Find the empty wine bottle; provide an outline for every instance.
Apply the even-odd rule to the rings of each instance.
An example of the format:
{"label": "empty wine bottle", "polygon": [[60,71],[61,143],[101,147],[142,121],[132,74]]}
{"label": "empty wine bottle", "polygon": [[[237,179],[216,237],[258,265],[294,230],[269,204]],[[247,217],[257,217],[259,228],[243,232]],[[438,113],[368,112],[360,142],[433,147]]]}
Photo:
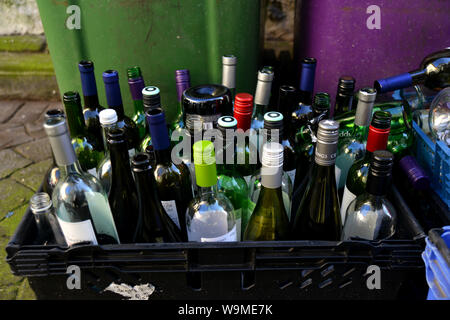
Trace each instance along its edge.
{"label": "empty wine bottle", "polygon": [[153,175],[150,156],[146,153],[139,153],[132,158],[132,168],[136,183],[138,198],[138,220],[134,242],[140,243],[157,242],[182,242],[183,238],[178,228],[166,212],[159,201],[156,192],[156,187]]}
{"label": "empty wine bottle", "polygon": [[333,118],[338,115],[352,110],[354,93],[355,85],[355,79],[350,76],[343,76],[339,78],[338,86],[333,114]]}
{"label": "empty wine bottle", "polygon": [[311,106],[312,104],[314,87],[316,64],[317,66],[317,59],[310,57],[303,59],[301,63],[301,76],[299,88],[299,99],[297,107],[293,110],[292,115],[292,120],[294,124],[294,128],[299,128],[307,123],[308,117],[312,110]]}
{"label": "empty wine bottle", "polygon": [[265,66],[258,72],[257,83],[255,94],[254,103],[255,105],[253,111],[251,122],[251,128],[257,131],[258,135],[260,129],[264,128],[264,116],[269,110],[269,105],[271,93],[272,84],[274,77],[274,73],[272,67]]}
{"label": "empty wine bottle", "polygon": [[103,155],[103,147],[98,139],[87,131],[82,111],[80,95],[76,92],[70,91],[63,94],[63,100],[67,118],[67,122],[72,140],[72,144],[77,156],[83,170],[87,171],[96,176],[96,169]]}
{"label": "empty wine bottle", "polygon": [[329,120],[322,120],[319,124],[317,135],[317,141],[315,149],[315,161],[313,166],[308,184],[293,221],[291,232],[291,238],[299,240],[324,240],[337,241],[341,239],[341,233],[342,225],[339,210],[339,200],[336,186],[335,175],[335,161],[337,148],[339,124],[335,121]]}
{"label": "empty wine bottle", "polygon": [[135,242],[135,238],[138,220],[138,200],[136,188],[131,171],[125,130],[120,128],[115,128],[107,131],[107,143],[111,161],[111,185],[108,198],[114,220],[122,243],[131,243]]}
{"label": "empty wine bottle", "polygon": [[361,158],[353,163],[348,172],[342,200],[341,211],[342,224],[345,220],[345,214],[348,206],[353,199],[364,192],[367,179],[370,160],[374,151],[379,150],[385,150],[386,148],[390,130],[391,116],[388,112],[380,111],[376,111],[373,115],[372,121],[369,130],[364,158]]}
{"label": "empty wine bottle", "polygon": [[246,182],[242,175],[237,170],[235,162],[236,149],[234,132],[237,127],[237,121],[234,117],[228,116],[224,116],[218,119],[218,128],[222,134],[217,141],[219,142],[216,154],[218,181],[217,187],[219,192],[222,192],[226,195],[233,205],[235,211],[237,234],[242,234],[240,230],[244,230],[247,224],[251,213],[248,209],[249,204],[248,195],[248,187]]}
{"label": "empty wine bottle", "polygon": [[[263,136],[259,143],[263,146],[266,142],[274,142],[279,143],[281,139],[284,150],[289,149],[284,146],[289,144],[281,138],[283,137],[283,124],[284,120],[282,114],[275,111],[265,113],[265,123],[264,127],[266,136]],[[288,213],[288,217],[290,217],[292,193],[293,189],[291,177],[290,177],[288,172],[283,170],[282,177],[282,194],[286,212]],[[252,176],[249,183],[249,195],[251,200],[256,204],[259,198],[262,186],[261,182],[262,176],[261,167]],[[290,158],[292,155],[291,151],[286,153],[282,152],[285,158],[282,163],[284,167],[284,161],[289,162],[293,162]]]}
{"label": "empty wine bottle", "polygon": [[94,71],[94,65],[93,61],[81,60],[78,65],[80,73],[84,103],[83,113],[86,126],[87,130],[90,134],[96,138],[99,143],[99,147],[102,148],[101,141],[102,141],[101,134],[102,134],[99,119],[99,112],[104,109],[99,103],[96,83]]}
{"label": "empty wine bottle", "polygon": [[109,194],[111,188],[112,172],[111,163],[110,152],[108,148],[107,141],[108,131],[114,129],[118,128],[117,124],[118,120],[117,114],[114,109],[105,109],[100,112],[100,121],[102,128],[102,132],[104,144],[105,153],[103,158],[100,162],[97,168],[97,176],[102,184],[107,194]]}
{"label": "empty wine bottle", "polygon": [[450,48],[446,48],[446,49],[433,53],[424,58],[420,65],[419,69],[387,78],[376,80],[374,84],[375,89],[380,93],[382,93],[408,87],[418,84],[424,83],[429,88],[437,91],[445,87],[450,86]]}
{"label": "empty wine bottle", "polygon": [[342,240],[349,240],[352,238],[356,238],[368,240],[383,240],[391,237],[395,234],[397,219],[396,210],[386,197],[391,185],[391,181],[393,161],[393,157],[392,153],[383,150],[379,150],[373,152],[365,189],[365,193],[361,194],[350,203],[346,212],[346,218],[342,234]]}
{"label": "empty wine bottle", "polygon": [[135,150],[139,145],[139,132],[137,127],[133,120],[126,116],[124,110],[120,88],[119,81],[119,76],[117,71],[113,70],[108,70],[103,73],[103,80],[105,87],[105,91],[108,107],[115,110],[119,119],[117,123],[118,127],[124,129],[125,134],[127,141],[130,156],[134,155]]}
{"label": "empty wine bottle", "polygon": [[148,121],[156,162],[153,172],[156,183],[156,187],[159,200],[167,213],[181,231],[183,239],[187,239],[186,230],[186,210],[193,197],[191,183],[190,173],[189,169],[183,161],[177,164],[172,161],[168,131],[164,111],[160,108],[147,111]]}
{"label": "empty wine bottle", "polygon": [[161,108],[160,88],[154,86],[146,86],[142,91],[144,107],[144,111],[146,118],[146,122],[145,126],[146,130],[146,135],[142,140],[140,144],[139,151],[144,152],[148,146],[152,144],[151,137],[148,125],[147,112],[152,109]]}
{"label": "empty wine bottle", "polygon": [[283,146],[275,142],[269,142],[263,145],[263,150],[261,174],[261,186],[260,196],[251,216],[250,220],[244,234],[244,240],[262,241],[287,240],[289,235],[289,222],[283,201],[281,184],[283,171]]}
{"label": "empty wine bottle", "polygon": [[233,55],[226,55],[222,56],[222,85],[230,89],[232,99],[233,101],[236,93],[236,69],[237,59],[238,58]]}
{"label": "empty wine bottle", "polygon": [[230,200],[222,193],[217,191],[217,181],[216,162],[213,142],[201,140],[195,143],[193,147],[193,153],[195,166],[196,182],[199,187],[199,195],[193,199],[188,208],[186,214],[186,221],[187,233],[189,241],[206,242],[222,242],[237,241],[242,237],[237,232],[236,219],[234,209]]}
{"label": "empty wine bottle", "polygon": [[[251,128],[251,121],[253,106],[253,95],[246,93],[238,93],[235,98],[234,109],[234,117],[237,121],[237,128],[243,131],[237,131],[238,137],[236,148],[237,162],[238,166],[237,169],[247,182],[248,184],[251,177],[258,168],[258,160],[257,153],[258,137],[256,131]],[[239,138],[239,136],[245,137],[245,139]]]}
{"label": "empty wine bottle", "polygon": [[143,99],[142,91],[145,86],[140,67],[136,66],[127,69],[128,81],[130,91],[134,106],[134,114],[132,118],[133,121],[136,125],[138,130],[140,142],[144,138],[147,132],[146,127],[146,120],[144,112]]}
{"label": "empty wine bottle", "polygon": [[60,170],[60,178],[53,192],[52,198],[59,224],[64,235],[66,243],[70,246],[77,243],[87,242],[95,245],[100,244],[114,244],[119,243],[119,238],[106,194],[99,181],[93,176],[83,171],[78,161],[70,140],[70,137],[64,117],[56,117],[45,120],[44,128],[49,138],[53,153]]}
{"label": "empty wine bottle", "polygon": [[33,214],[34,218],[36,222],[37,230],[36,244],[56,244],[61,246],[65,246],[67,245],[63,234],[54,211],[50,196],[46,192],[41,192],[33,195],[30,200],[30,208]]}
{"label": "empty wine bottle", "polygon": [[[54,156],[52,152],[52,163],[45,175],[42,187],[44,192],[50,195],[52,195],[54,189],[60,177],[60,172]],[[65,116],[64,112],[60,109],[51,109],[45,112],[44,119],[45,122],[51,118],[64,118]]]}
{"label": "empty wine bottle", "polygon": [[364,155],[368,131],[372,114],[373,105],[376,98],[376,91],[372,88],[364,88],[359,90],[358,97],[359,97],[358,102],[353,130],[349,132],[349,137],[340,137],[338,144],[338,151],[336,161],[336,179],[338,190],[344,188],[348,172],[353,162],[363,157]]}

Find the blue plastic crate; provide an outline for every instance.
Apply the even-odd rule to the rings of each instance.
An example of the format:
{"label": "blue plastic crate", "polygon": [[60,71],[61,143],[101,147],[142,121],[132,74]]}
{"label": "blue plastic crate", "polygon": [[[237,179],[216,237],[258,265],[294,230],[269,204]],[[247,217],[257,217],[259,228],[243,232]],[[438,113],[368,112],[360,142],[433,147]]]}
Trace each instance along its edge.
{"label": "blue plastic crate", "polygon": [[425,251],[421,254],[426,267],[426,279],[429,287],[428,300],[450,300],[450,250],[449,252],[450,244],[450,226],[446,226],[441,229],[432,229],[426,239],[426,246]]}
{"label": "blue plastic crate", "polygon": [[450,209],[450,148],[442,141],[433,142],[430,137],[427,136],[417,124],[413,120],[413,126],[415,137],[415,150],[417,161],[429,175],[431,179],[431,186],[446,204]]}

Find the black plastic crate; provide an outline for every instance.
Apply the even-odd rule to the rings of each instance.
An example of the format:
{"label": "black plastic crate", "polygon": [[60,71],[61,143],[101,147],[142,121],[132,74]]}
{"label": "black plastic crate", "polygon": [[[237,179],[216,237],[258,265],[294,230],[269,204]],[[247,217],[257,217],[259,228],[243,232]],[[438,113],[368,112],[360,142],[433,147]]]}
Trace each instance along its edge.
{"label": "black plastic crate", "polygon": [[[7,261],[15,275],[26,276],[38,299],[124,299],[123,296],[104,290],[111,283],[125,283],[131,286],[148,283],[156,287],[150,299],[387,299],[412,298],[425,299],[427,290],[424,273],[424,265],[420,255],[424,249],[425,233],[399,192],[391,192],[391,198],[398,211],[399,219],[398,231],[394,239],[381,241],[350,241],[340,242],[318,241],[287,241],[265,242],[133,244],[93,246],[89,245],[79,245],[69,248],[33,244],[36,233],[36,226],[31,210],[27,211],[7,248]],[[69,276],[66,272],[69,265],[78,265],[81,270],[81,289],[68,289],[66,283]],[[369,289],[366,282],[370,276],[367,271],[372,264],[380,268],[381,289]],[[447,210],[447,207],[437,206],[432,210]],[[440,212],[439,216],[450,216],[447,212]]]}

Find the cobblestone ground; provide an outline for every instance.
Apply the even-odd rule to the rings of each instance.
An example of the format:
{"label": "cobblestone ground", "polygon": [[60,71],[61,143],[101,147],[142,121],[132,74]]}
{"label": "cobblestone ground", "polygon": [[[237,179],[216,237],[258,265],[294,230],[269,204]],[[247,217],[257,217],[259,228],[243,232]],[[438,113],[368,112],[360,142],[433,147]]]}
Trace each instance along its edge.
{"label": "cobblestone ground", "polygon": [[[28,205],[29,200],[33,193],[37,191],[44,175],[51,163],[51,149],[42,125],[44,113],[49,109],[63,107],[57,102],[50,102],[0,101],[0,300],[11,299],[35,299],[35,295],[31,289],[26,278],[13,276],[9,267],[5,260],[6,256],[5,247],[16,229]],[[3,219],[6,215],[8,218]]]}

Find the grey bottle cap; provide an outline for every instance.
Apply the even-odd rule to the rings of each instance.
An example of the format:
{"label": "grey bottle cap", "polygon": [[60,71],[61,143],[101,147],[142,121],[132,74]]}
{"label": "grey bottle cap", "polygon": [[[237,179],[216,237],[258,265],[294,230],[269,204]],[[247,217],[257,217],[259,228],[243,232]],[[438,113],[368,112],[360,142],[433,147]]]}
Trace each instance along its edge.
{"label": "grey bottle cap", "polygon": [[373,88],[364,88],[359,90],[358,95],[358,102],[355,114],[355,118],[354,123],[358,126],[368,126],[370,123],[373,107],[376,97],[376,90]]}
{"label": "grey bottle cap", "polygon": [[102,110],[99,114],[99,120],[102,126],[103,125],[109,125],[117,123],[118,119],[118,117],[116,111],[113,109],[108,109],[110,108]]}
{"label": "grey bottle cap", "polygon": [[234,89],[235,87],[236,71],[237,57],[236,57],[232,55],[224,55],[222,58],[223,69],[222,72],[222,85],[230,89]]}
{"label": "grey bottle cap", "polygon": [[317,133],[317,141],[315,151],[315,162],[320,165],[327,166],[334,165],[336,158],[338,138],[339,138],[339,122],[332,120],[323,120],[319,122],[319,127]]}
{"label": "grey bottle cap", "polygon": [[273,82],[274,75],[273,71],[269,68],[266,67],[264,68],[258,72],[258,78],[255,95],[254,98],[254,103],[260,105],[268,105],[269,103],[270,96],[271,92],[272,80]]}
{"label": "grey bottle cap", "polygon": [[76,162],[77,158],[74,149],[72,145],[70,136],[66,122],[65,117],[54,117],[46,120],[44,124],[44,128],[48,136],[56,162],[59,166],[63,166],[70,165]]}
{"label": "grey bottle cap", "polygon": [[263,152],[261,161],[262,165],[261,170],[261,182],[264,187],[271,188],[277,188],[281,186],[283,170],[283,164],[284,150],[283,146],[279,143],[275,142],[268,142],[263,145]]}

